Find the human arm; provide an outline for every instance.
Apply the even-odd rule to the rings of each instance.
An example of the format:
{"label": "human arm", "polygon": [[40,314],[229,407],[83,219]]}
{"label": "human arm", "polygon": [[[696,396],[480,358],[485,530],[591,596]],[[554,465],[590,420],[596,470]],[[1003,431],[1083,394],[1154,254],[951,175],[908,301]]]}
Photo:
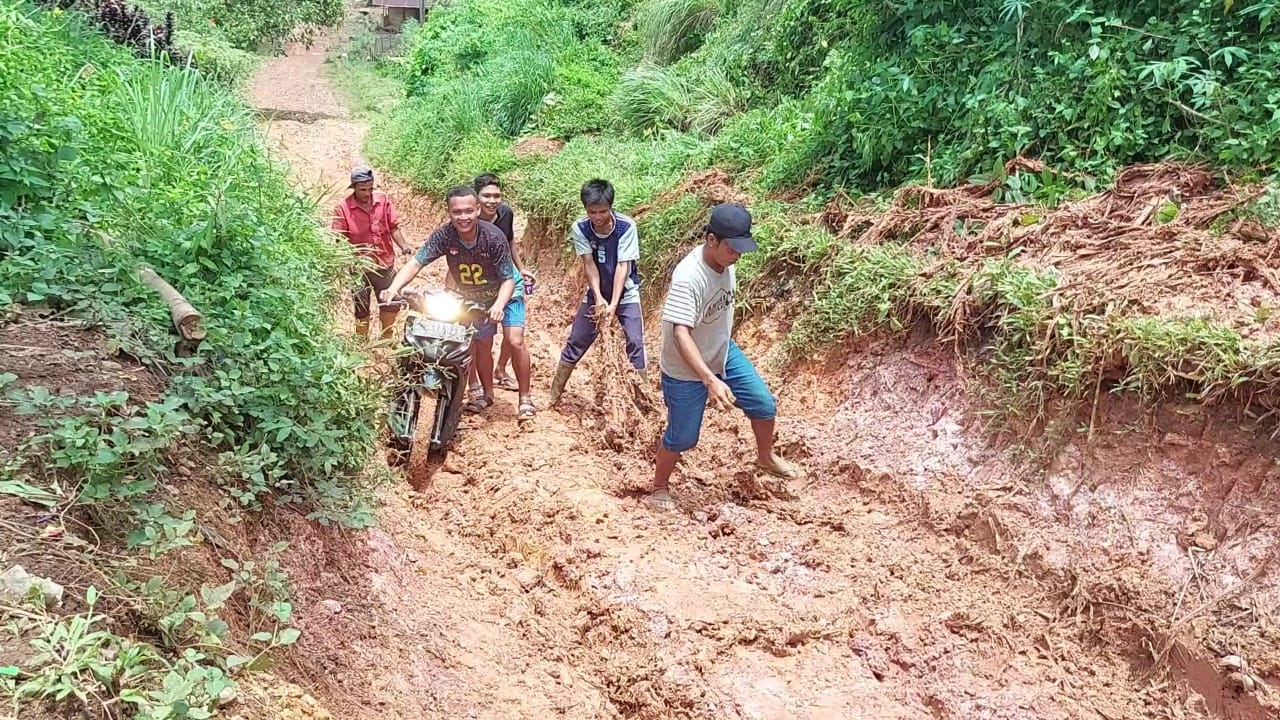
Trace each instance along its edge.
{"label": "human arm", "polygon": [[536,276],[523,261],[523,235],[517,236],[514,229],[514,211],[512,211],[512,216],[510,221],[512,225],[511,238],[511,250],[513,263],[522,276],[536,280]]}
{"label": "human arm", "polygon": [[602,315],[606,315],[607,303],[601,290],[601,278],[598,270],[590,255],[583,255],[581,258],[583,264],[584,272],[587,278],[589,288],[592,290],[596,299],[596,312]]}
{"label": "human arm", "polygon": [[405,239],[401,230],[398,227],[392,231],[392,238],[402,254],[407,255],[412,252],[412,248]]}
{"label": "human arm", "polygon": [[616,310],[624,291],[627,278],[630,272],[631,261],[620,261],[617,265],[614,273],[611,299],[609,303],[609,313],[612,314]]}
{"label": "human arm", "polygon": [[499,290],[498,297],[488,311],[489,318],[495,323],[501,322],[503,318],[506,306],[514,295],[515,283],[513,278],[507,278],[503,282]]}
{"label": "human arm", "polygon": [[580,223],[575,223],[571,230],[571,239],[575,252],[581,260],[589,288],[596,299],[596,312],[603,314],[607,302],[602,291],[600,274],[594,262],[593,252],[581,230]]}
{"label": "human arm", "polygon": [[392,203],[388,198],[386,208],[386,219],[387,225],[391,232],[393,241],[399,249],[402,255],[406,255],[412,252],[411,247],[405,239],[400,227],[398,216]]}
{"label": "human arm", "polygon": [[514,265],[518,269],[522,276],[536,281],[536,274],[521,260],[522,252],[522,240],[515,240],[512,244],[512,256]]}
{"label": "human arm", "polygon": [[502,280],[496,300],[490,308],[488,314],[490,319],[495,323],[501,322],[506,307],[514,295],[515,289],[515,266],[510,254],[510,246],[505,242],[498,242],[494,244],[500,249],[497,255],[496,268]]}
{"label": "human arm", "polygon": [[416,257],[412,257],[406,262],[396,274],[388,288],[379,294],[379,299],[384,303],[390,302],[417,274],[423,266]]}
{"label": "human arm", "polygon": [[443,255],[440,245],[440,239],[434,233],[422,246],[413,257],[411,257],[397,273],[386,290],[378,295],[383,302],[387,302],[411,282],[420,270]]}
{"label": "human arm", "polygon": [[663,309],[662,320],[672,325],[672,337],[679,355],[687,367],[707,388],[709,399],[714,407],[732,405],[735,401],[733,394],[725,383],[719,379],[703,359],[700,351],[691,334],[692,329],[699,321],[702,310],[703,288],[694,282],[679,278],[677,273],[670,286]]}
{"label": "human arm", "polygon": [[628,219],[629,224],[619,240],[618,247],[618,261],[614,271],[612,294],[610,305],[610,315],[617,309],[632,271],[633,263],[638,262],[640,256],[638,234],[635,224]]}
{"label": "human arm", "polygon": [[709,400],[713,407],[729,407],[736,403],[736,398],[726,383],[716,376],[704,361],[698,348],[692,337],[690,327],[678,324],[673,326],[673,336],[677,351],[686,364],[703,383],[707,388]]}

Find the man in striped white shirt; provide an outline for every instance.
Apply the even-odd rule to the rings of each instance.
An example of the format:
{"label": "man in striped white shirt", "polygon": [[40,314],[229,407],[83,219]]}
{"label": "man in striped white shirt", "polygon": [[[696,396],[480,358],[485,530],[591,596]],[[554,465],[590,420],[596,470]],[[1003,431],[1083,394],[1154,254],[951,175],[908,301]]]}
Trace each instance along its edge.
{"label": "man in striped white shirt", "polygon": [[712,208],[704,242],[692,251],[675,268],[663,311],[662,324],[661,381],[669,418],[656,459],[654,486],[648,501],[657,508],[666,509],[675,505],[669,489],[670,476],[682,453],[696,446],[707,401],[717,408],[735,405],[749,417],[757,447],[757,469],[787,480],[798,476],[795,468],[772,450],[777,403],[750,361],[732,339],[735,284],[734,264],[741,254],[758,249],[751,235],[751,215],[739,204],[721,204]]}

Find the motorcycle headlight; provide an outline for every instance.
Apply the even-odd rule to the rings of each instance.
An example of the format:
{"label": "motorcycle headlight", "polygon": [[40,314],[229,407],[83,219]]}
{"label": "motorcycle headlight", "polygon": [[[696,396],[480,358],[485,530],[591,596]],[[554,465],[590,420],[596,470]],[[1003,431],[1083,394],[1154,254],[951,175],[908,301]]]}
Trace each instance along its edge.
{"label": "motorcycle headlight", "polygon": [[458,298],[445,294],[435,294],[426,298],[425,303],[426,314],[433,319],[448,322],[455,321],[461,314],[463,308],[462,303]]}

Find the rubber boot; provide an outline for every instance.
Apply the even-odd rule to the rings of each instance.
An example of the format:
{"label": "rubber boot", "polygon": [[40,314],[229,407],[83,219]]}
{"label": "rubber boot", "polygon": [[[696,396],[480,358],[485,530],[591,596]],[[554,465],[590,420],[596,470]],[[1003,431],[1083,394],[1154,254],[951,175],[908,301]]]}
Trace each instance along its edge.
{"label": "rubber boot", "polygon": [[388,340],[392,338],[393,331],[398,313],[393,311],[389,312],[382,311],[379,314],[381,329],[381,340]]}
{"label": "rubber boot", "polygon": [[553,379],[550,394],[550,401],[553,405],[558,401],[562,394],[569,378],[575,367],[575,365],[561,361],[558,365],[557,370]]}
{"label": "rubber boot", "polygon": [[367,340],[369,333],[370,320],[367,317],[365,318],[356,318],[355,325],[356,333],[362,338]]}

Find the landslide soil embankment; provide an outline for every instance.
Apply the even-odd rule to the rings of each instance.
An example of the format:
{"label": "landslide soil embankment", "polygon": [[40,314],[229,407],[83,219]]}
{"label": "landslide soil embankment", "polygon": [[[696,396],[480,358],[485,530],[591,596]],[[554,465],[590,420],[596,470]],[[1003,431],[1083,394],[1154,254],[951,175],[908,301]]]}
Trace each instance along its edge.
{"label": "landslide soil embankment", "polygon": [[[496,408],[465,421],[449,463],[433,473],[420,494],[401,482],[386,491],[377,529],[356,533],[318,530],[298,517],[271,520],[295,541],[286,557],[306,634],[289,659],[299,676],[327,698],[337,717],[796,718],[1269,718],[1266,692],[1240,693],[1214,654],[1244,654],[1258,679],[1276,679],[1276,580],[1269,568],[1274,546],[1274,448],[1203,413],[1142,416],[1122,402],[1103,404],[1092,444],[1067,443],[1035,477],[986,436],[952,355],[925,338],[842,347],[825,363],[770,375],[781,404],[779,434],[785,450],[808,468],[807,479],[782,492],[749,471],[750,428],[738,414],[710,415],[704,438],[675,482],[681,511],[655,515],[633,496],[651,473],[644,446],[612,450],[604,437],[608,418],[595,410],[604,352],[592,351],[558,410],[546,407],[546,390],[578,290],[557,270],[558,243],[534,241],[541,283],[528,308],[538,417],[522,433],[514,421],[514,393],[502,393]],[[301,183],[337,199],[366,132],[327,83],[323,44],[270,61],[252,90],[268,134]],[[415,244],[442,218],[437,201],[413,196],[381,172]],[[786,330],[774,319],[756,318],[740,334],[748,353],[763,360]],[[235,542],[252,543],[253,529],[241,528]]]}

